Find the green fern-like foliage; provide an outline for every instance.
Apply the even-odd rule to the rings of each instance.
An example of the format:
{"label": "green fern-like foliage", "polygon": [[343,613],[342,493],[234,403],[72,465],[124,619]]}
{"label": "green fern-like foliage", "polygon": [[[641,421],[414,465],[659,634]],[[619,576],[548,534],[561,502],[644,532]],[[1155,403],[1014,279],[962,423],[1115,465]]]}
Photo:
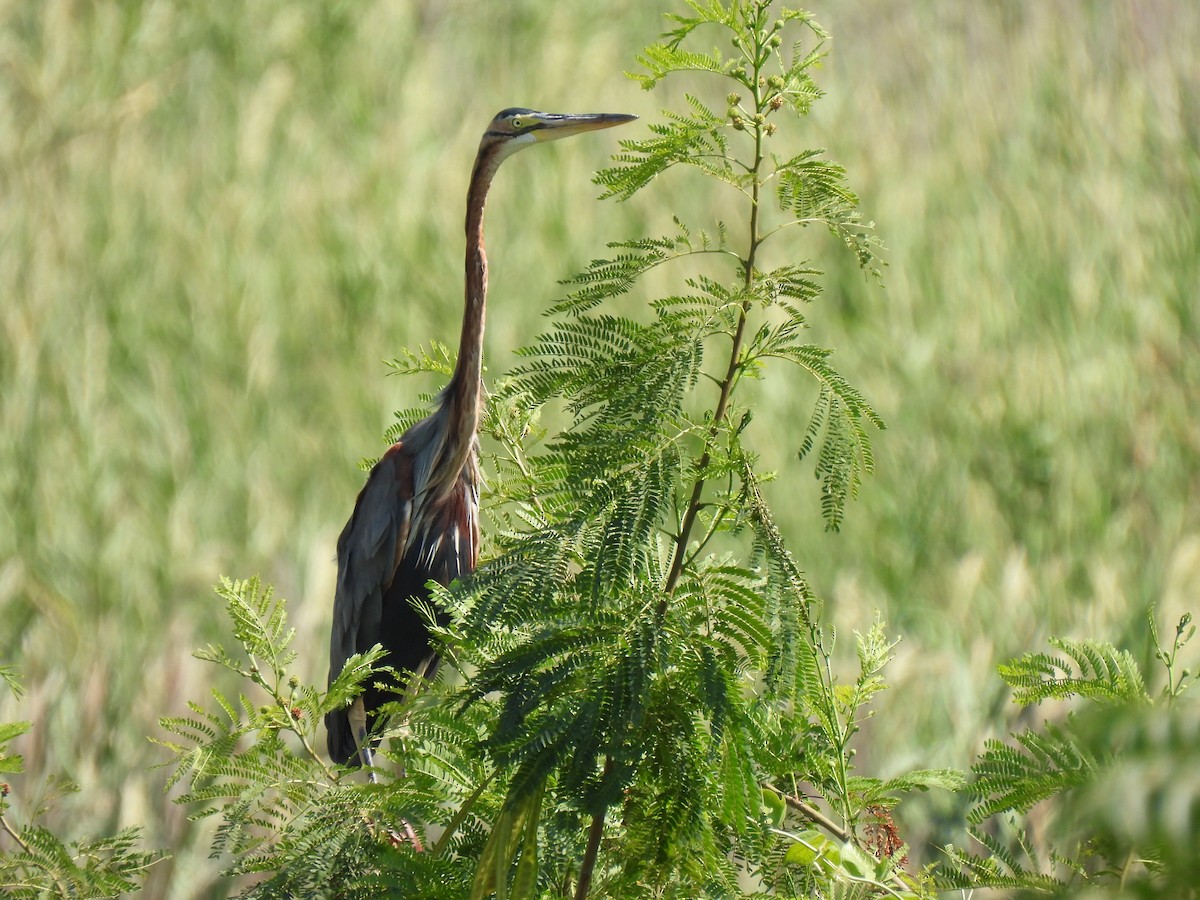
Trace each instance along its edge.
{"label": "green fern-like foliage", "polygon": [[1063,655],[1057,657],[1042,653],[1026,654],[999,667],[1000,674],[1014,691],[1014,701],[1023,705],[1036,704],[1048,699],[1064,699],[1074,696],[1115,703],[1142,703],[1150,700],[1138,665],[1130,653],[1099,642],[1052,638],[1049,643]]}
{"label": "green fern-like foliage", "polygon": [[[1155,654],[1168,667],[1168,688],[1156,702],[1149,697],[1141,668],[1130,654],[1100,641],[1052,639],[1050,643],[1060,655],[1031,652],[999,668],[1021,705],[1073,699],[1085,703],[1060,719],[1013,735],[1011,742],[989,741],[973,768],[970,789],[977,801],[969,813],[970,836],[984,855],[949,847],[942,875],[945,887],[981,886],[1073,897],[1087,890],[1098,896],[1191,897],[1200,876],[1200,820],[1200,779],[1196,778],[1200,713],[1171,671],[1192,632],[1186,616],[1177,630],[1174,645]],[[1034,812],[1045,823],[1040,841],[1024,823]]]}
{"label": "green fern-like foliage", "polygon": [[[21,755],[10,752],[10,745],[31,729],[30,722],[0,722],[0,779],[12,778],[16,785],[0,780],[0,886],[5,897],[19,898],[66,897],[93,898],[113,897],[139,891],[150,868],[166,855],[160,851],[148,851],[143,849],[140,828],[131,827],[105,837],[65,841],[38,822],[49,808],[44,800],[29,821],[21,822],[13,810],[14,793],[21,793],[24,763]],[[12,668],[0,667],[0,680],[19,698],[22,690]],[[56,796],[77,790],[71,783],[58,782]]]}
{"label": "green fern-like foliage", "polygon": [[414,853],[411,838],[422,839],[425,823],[451,824],[445,809],[447,802],[462,802],[488,780],[478,760],[459,751],[474,744],[477,723],[433,709],[393,747],[392,761],[406,768],[407,777],[397,779],[391,766],[380,770],[381,785],[361,783],[327,762],[316,749],[323,742],[322,719],[327,712],[345,705],[375,673],[379,649],[352,659],[326,692],[302,683],[287,671],[294,659],[284,603],[257,580],[223,581],[218,589],[230,618],[237,647],[211,646],[195,655],[234,673],[246,686],[234,699],[213,688],[209,705],[189,703],[189,714],[161,720],[171,738],[161,742],[173,755],[167,786],[188,785],[178,802],[194,807],[194,816],[219,818],[213,850],[229,861],[227,874],[259,876],[248,897],[377,897],[403,888],[428,897],[461,897],[469,884],[482,830],[477,821],[455,823],[439,853]]}
{"label": "green fern-like foliage", "polygon": [[33,825],[16,829],[8,836],[17,848],[0,854],[0,886],[4,887],[6,898],[39,898],[49,896],[92,898],[114,897],[140,890],[149,868],[164,855],[140,849],[140,829],[132,827],[100,839],[65,842],[47,829]]}

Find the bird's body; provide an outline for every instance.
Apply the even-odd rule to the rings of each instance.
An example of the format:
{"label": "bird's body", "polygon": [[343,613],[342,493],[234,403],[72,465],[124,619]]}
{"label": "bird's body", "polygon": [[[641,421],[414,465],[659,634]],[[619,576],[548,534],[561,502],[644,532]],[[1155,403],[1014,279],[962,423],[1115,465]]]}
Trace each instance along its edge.
{"label": "bird's body", "polygon": [[[540,113],[525,109],[508,109],[495,116],[482,137],[467,195],[464,320],[456,367],[432,414],[406,431],[372,470],[338,542],[339,570],[334,604],[329,679],[332,684],[349,657],[380,643],[387,653],[380,665],[430,678],[438,665],[428,632],[413,601],[428,601],[428,581],[445,585],[475,569],[479,551],[479,483],[477,427],[482,407],[482,348],[487,286],[487,264],[483,241],[483,212],[489,185],[501,161],[525,145],[630,121],[633,116],[604,114],[564,115]],[[370,684],[352,708],[331,712],[326,718],[329,754],[336,762],[354,764],[369,757],[367,734],[377,707],[397,697]]]}
{"label": "bird's body", "polygon": [[[420,473],[438,461],[436,433],[438,419],[446,415],[444,406],[404,434],[375,466],[338,541],[339,572],[331,647],[331,682],[351,654],[364,652],[379,642],[389,654],[379,664],[424,677],[433,677],[437,660],[431,653],[428,631],[412,602],[428,598],[427,582],[433,581],[445,585],[474,569],[478,558],[479,536],[478,510],[479,476],[475,449],[472,445],[457,476],[442,495],[414,490]],[[337,711],[326,717],[330,757],[339,763],[353,763],[359,748],[346,711]],[[373,713],[381,704],[398,699],[395,694],[368,683],[362,697],[366,712]]]}

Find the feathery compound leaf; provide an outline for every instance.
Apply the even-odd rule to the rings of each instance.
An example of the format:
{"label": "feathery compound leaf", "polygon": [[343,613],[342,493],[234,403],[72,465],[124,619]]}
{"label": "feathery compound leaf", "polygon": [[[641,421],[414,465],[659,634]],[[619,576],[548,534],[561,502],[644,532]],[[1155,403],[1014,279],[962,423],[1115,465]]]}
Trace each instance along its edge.
{"label": "feathery compound leaf", "polygon": [[969,821],[976,824],[997,813],[1011,811],[1024,812],[1040,801],[1086,783],[1095,775],[1099,761],[1068,729],[1048,723],[1044,733],[1028,731],[1015,735],[1016,748],[997,741],[987,741],[985,750],[972,768],[974,779],[971,791],[982,799],[969,813]]}
{"label": "feathery compound leaf", "polygon": [[666,262],[697,254],[710,253],[731,253],[726,248],[727,237],[724,224],[718,222],[715,236],[701,230],[696,236],[675,216],[674,221],[679,230],[675,236],[658,238],[645,238],[608,243],[609,249],[626,250],[611,259],[593,259],[586,270],[559,283],[579,286],[547,311],[548,315],[560,314],[579,315],[606,300],[628,292],[640,277],[650,270]]}
{"label": "feathery compound leaf", "polygon": [[824,225],[854,253],[861,268],[879,275],[874,261],[879,240],[869,233],[873,226],[862,221],[857,195],[847,187],[844,167],[819,158],[824,151],[813,149],[785,161],[776,159],[777,193],[780,208],[795,215],[797,224],[819,223]]}
{"label": "feathery compound leaf", "polygon": [[231,580],[223,577],[216,593],[226,600],[226,609],[233,622],[234,634],[252,664],[261,659],[273,674],[278,675],[295,659],[296,653],[287,649],[296,632],[286,627],[286,601],[273,598],[273,589],[269,586],[264,588],[257,577],[246,580]]}
{"label": "feathery compound leaf", "polygon": [[27,721],[0,723],[0,773],[20,773],[23,769],[23,761],[21,755],[7,754],[7,746],[9,742],[27,732],[31,727],[31,723]]}
{"label": "feathery compound leaf", "polygon": [[808,454],[819,440],[815,473],[822,485],[822,511],[829,530],[838,531],[844,514],[846,500],[857,495],[863,474],[875,470],[869,435],[863,424],[864,417],[877,427],[883,427],[883,422],[874,411],[843,378],[823,361],[828,351],[812,346],[783,351],[779,355],[792,359],[822,381],[821,387],[808,428],[798,454],[801,459]]}
{"label": "feathery compound leaf", "polygon": [[346,661],[340,673],[328,687],[326,694],[316,710],[321,716],[336,709],[344,708],[361,692],[364,685],[378,672],[377,663],[386,655],[386,651],[377,644],[367,652],[350,656]]}
{"label": "feathery compound leaf", "polygon": [[[213,711],[190,702],[191,715],[164,719],[161,724],[176,740],[165,745],[174,755],[168,787],[186,781],[190,788],[177,801],[201,807],[192,817],[219,816],[212,849],[230,857],[229,874],[265,873],[254,889],[257,897],[317,896],[334,882],[345,895],[367,897],[393,893],[393,884],[379,881],[395,864],[382,864],[401,825],[441,819],[447,799],[471,795],[477,784],[464,787],[462,782],[484,777],[466,761],[456,761],[453,754],[476,735],[452,731],[439,732],[448,738],[432,753],[420,736],[405,735],[422,764],[408,764],[408,777],[384,790],[382,785],[354,785],[343,779],[316,754],[315,741],[323,713],[344,705],[376,670],[380,649],[353,657],[327,693],[301,683],[278,666],[289,657],[285,649],[292,636],[281,603],[255,581],[225,581],[219,589],[228,600],[235,635],[252,661],[229,666],[251,684],[254,696],[267,695],[261,705],[244,692],[235,700],[213,688]],[[469,877],[463,860],[449,857],[403,867],[402,884],[423,896],[458,896]],[[227,666],[231,655],[215,647],[202,656]],[[445,776],[448,769],[462,774],[456,779]],[[387,781],[387,769],[378,770]]]}
{"label": "feathery compound leaf", "polygon": [[0,884],[4,885],[5,897],[34,899],[50,896],[88,898],[112,897],[140,890],[151,866],[165,857],[165,853],[139,851],[140,829],[131,826],[108,837],[65,844],[44,827],[32,825],[18,831],[20,845],[0,855]]}
{"label": "feathery compound leaf", "polygon": [[[663,319],[650,327],[612,316],[582,316],[562,323],[520,353],[531,360],[512,374],[517,385],[539,401],[558,395],[568,399],[579,429],[587,420],[590,431],[578,430],[555,441],[551,446],[566,457],[555,461],[571,463],[577,481],[580,473],[618,470],[633,458],[634,451],[655,446],[660,429],[681,411],[685,394],[697,381],[704,346],[699,336],[681,334]],[[616,456],[606,461],[605,456],[614,452]]]}
{"label": "feathery compound leaf", "polygon": [[620,591],[635,583],[638,577],[647,570],[650,555],[654,553],[653,534],[666,517],[673,495],[672,491],[679,469],[679,456],[669,444],[659,456],[645,461],[645,468],[636,479],[621,486],[621,491],[605,518],[603,536],[593,569],[592,596],[596,598],[610,591]]}
{"label": "feathery compound leaf", "polygon": [[810,149],[788,160],[774,159],[775,169],[779,183],[778,194],[781,207],[793,211],[805,219],[826,220],[831,218],[839,220],[858,205],[859,199],[846,183],[846,171],[842,166],[821,158],[825,149]]}
{"label": "feathery compound leaf", "polygon": [[[393,416],[396,421],[384,431],[384,441],[389,445],[395,443],[405,432],[428,416],[430,408],[437,395],[425,393],[418,396],[419,405],[394,412]],[[366,461],[361,467],[364,471],[370,471],[378,461],[378,457]]]}
{"label": "feathery compound leaf", "polygon": [[[140,890],[150,867],[165,856],[166,852],[141,850],[141,828],[129,827],[109,836],[65,842],[37,821],[49,812],[55,799],[79,789],[66,779],[50,780],[56,791],[36,787],[23,778],[26,791],[40,795],[30,805],[29,821],[17,822],[12,815],[9,783],[0,784],[0,879],[6,897],[35,899],[52,896],[90,898],[112,897]],[[0,722],[0,774],[23,774],[23,758],[7,752],[9,743],[31,730],[31,722]],[[0,677],[10,688],[18,700],[22,695],[15,671],[9,667],[0,667]]]}
{"label": "feathery compound leaf", "polygon": [[[857,495],[863,474],[873,472],[874,463],[870,439],[864,422],[883,428],[884,422],[862,395],[828,361],[831,351],[799,339],[808,324],[799,309],[787,303],[779,303],[788,315],[783,322],[771,325],[764,324],[750,342],[746,354],[747,363],[773,358],[790,361],[804,369],[818,381],[820,390],[798,452],[801,460],[817,447],[816,475],[822,481],[822,510],[830,530],[838,530],[844,514],[846,500]],[[785,269],[769,285],[773,291],[787,291],[803,296],[807,289],[803,276],[808,270]]]}
{"label": "feathery compound leaf", "polygon": [[20,699],[24,692],[22,688],[18,677],[14,668],[10,666],[0,666],[0,681],[8,688],[15,698]]}
{"label": "feathery compound leaf", "polygon": [[653,302],[652,306],[669,328],[692,332],[705,337],[715,333],[731,333],[736,326],[739,305],[700,295],[687,295],[661,298]]}
{"label": "feathery compound leaf", "polygon": [[448,377],[452,374],[456,360],[455,354],[443,343],[431,340],[429,352],[419,345],[415,352],[407,349],[402,350],[403,357],[384,362],[387,366],[393,370],[392,374],[408,375],[424,373],[432,373]]}
{"label": "feathery compound leaf", "polygon": [[696,111],[689,117],[666,112],[667,121],[650,125],[649,130],[656,136],[642,140],[624,140],[620,142],[621,152],[612,158],[617,165],[600,170],[594,177],[594,183],[604,188],[601,199],[612,197],[626,200],[663,172],[680,163],[697,168],[704,174],[745,191],[752,182],[752,174],[735,169],[728,152],[727,140],[723,130],[727,126],[724,120]]}
{"label": "feathery compound leaf", "polygon": [[774,302],[780,303],[793,317],[803,318],[799,311],[780,302],[780,298],[788,298],[804,302],[810,302],[820,295],[821,289],[815,279],[821,275],[821,271],[808,266],[788,265],[761,274],[758,283],[759,289],[763,292]]}
{"label": "feathery compound leaf", "polygon": [[1119,859],[1130,853],[1155,860],[1161,875],[1145,886],[1160,889],[1162,896],[1174,896],[1173,889],[1193,889],[1200,866],[1200,834],[1197,830],[1197,811],[1200,807],[1200,718],[1194,699],[1153,705],[1136,702],[1120,705],[1095,702],[1077,713],[1071,720],[1081,744],[1110,755],[1098,776],[1072,793],[1069,804],[1061,804],[1057,817],[1056,837],[1063,848],[1075,842],[1113,846],[1109,859]]}
{"label": "feathery compound leaf", "polygon": [[[728,74],[741,60],[734,59],[724,60],[716,47],[709,53],[679,50],[679,39],[668,43],[658,43],[648,46],[636,59],[646,69],[648,74],[626,73],[641,84],[643,90],[653,89],[661,79],[670,74],[681,72],[705,72],[720,75]],[[684,34],[676,32],[681,39]]]}
{"label": "feathery compound leaf", "polygon": [[585,312],[603,301],[626,293],[641,275],[662,262],[679,254],[680,246],[678,239],[665,238],[630,242],[610,243],[609,249],[626,249],[634,252],[619,254],[613,258],[592,260],[586,270],[561,283],[580,286],[548,310],[548,314],[568,313],[575,315]]}
{"label": "feathery compound leaf", "polygon": [[966,777],[962,771],[950,769],[918,769],[883,781],[880,786],[880,798],[894,794],[937,789],[958,792],[966,786]]}
{"label": "feathery compound leaf", "polygon": [[1029,849],[1032,842],[1026,834],[1018,834],[1013,837],[1018,848],[1015,853],[997,837],[972,826],[969,830],[970,837],[988,852],[987,857],[977,857],[955,847],[944,848],[946,856],[939,869],[938,885],[947,890],[971,890],[977,888],[992,888],[1008,890],[1024,890],[1062,896],[1067,883],[1053,876],[1037,871],[1040,863]]}
{"label": "feathery compound leaf", "polygon": [[1024,705],[1039,703],[1046,699],[1063,699],[1077,695],[1091,699],[1113,702],[1150,702],[1139,666],[1128,651],[1120,651],[1107,642],[1051,638],[1049,643],[1066,655],[1068,659],[1041,653],[1028,653],[999,666],[999,673],[1014,691],[1014,702]]}

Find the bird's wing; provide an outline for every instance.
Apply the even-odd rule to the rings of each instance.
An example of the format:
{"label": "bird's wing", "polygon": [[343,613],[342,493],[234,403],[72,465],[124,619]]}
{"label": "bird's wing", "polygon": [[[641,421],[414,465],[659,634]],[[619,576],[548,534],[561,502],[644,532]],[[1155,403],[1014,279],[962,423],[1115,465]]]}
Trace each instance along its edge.
{"label": "bird's wing", "polygon": [[379,635],[383,609],[383,600],[407,547],[411,523],[413,502],[412,463],[401,442],[392,446],[372,470],[356,502],[355,509],[337,541],[339,570],[335,594],[330,651],[330,681],[337,677],[348,658],[355,653],[369,649],[370,644],[363,645],[360,635]]}

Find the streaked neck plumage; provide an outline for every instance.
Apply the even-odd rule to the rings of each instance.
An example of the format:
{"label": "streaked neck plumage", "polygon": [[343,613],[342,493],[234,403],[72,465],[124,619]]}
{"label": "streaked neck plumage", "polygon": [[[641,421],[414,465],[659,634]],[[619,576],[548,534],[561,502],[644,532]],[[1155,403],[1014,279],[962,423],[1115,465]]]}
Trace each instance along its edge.
{"label": "streaked neck plumage", "polygon": [[457,363],[445,396],[446,410],[449,416],[448,450],[452,455],[446,471],[459,472],[472,452],[482,406],[482,356],[488,274],[483,232],[483,218],[487,194],[496,171],[505,156],[503,145],[486,139],[481,145],[474,165],[468,190],[466,215],[465,292],[464,314]]}

